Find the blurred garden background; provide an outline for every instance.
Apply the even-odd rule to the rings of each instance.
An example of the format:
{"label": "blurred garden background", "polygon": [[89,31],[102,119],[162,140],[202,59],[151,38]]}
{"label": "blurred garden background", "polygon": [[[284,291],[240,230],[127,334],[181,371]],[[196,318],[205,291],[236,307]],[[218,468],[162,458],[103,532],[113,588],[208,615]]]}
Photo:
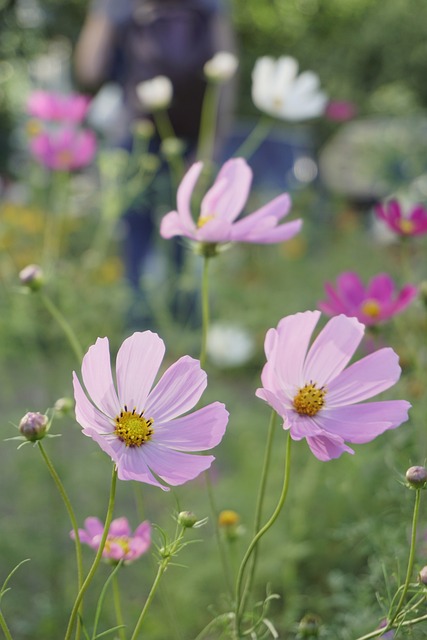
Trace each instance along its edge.
{"label": "blurred garden background", "polygon": [[[234,571],[249,541],[270,410],[255,394],[265,360],[263,348],[266,331],[285,315],[316,308],[325,297],[324,285],[347,271],[356,271],[365,283],[378,273],[389,273],[399,289],[409,283],[419,287],[419,296],[400,314],[369,330],[360,354],[388,345],[398,353],[403,372],[400,382],[384,396],[408,400],[413,406],[408,423],[326,464],[312,457],[304,440],[295,444],[289,500],[276,526],[262,542],[255,597],[262,601],[268,589],[280,595],[269,612],[281,639],[302,638],[298,623],[308,613],[320,620],[319,638],[353,640],[376,628],[387,612],[392,596],[406,569],[414,494],[403,485],[406,468],[425,463],[427,448],[427,314],[426,234],[404,238],[394,236],[375,216],[374,204],[395,197],[409,207],[427,202],[427,5],[423,0],[382,2],[375,0],[235,0],[228,7],[236,34],[239,64],[234,123],[224,154],[232,155],[261,115],[251,100],[251,72],[259,56],[295,56],[302,70],[314,70],[330,100],[324,115],[304,123],[275,120],[267,139],[248,160],[255,173],[248,210],[252,212],[277,194],[288,190],[293,200],[291,218],[303,218],[303,231],[285,244],[234,246],[212,261],[210,289],[212,334],[206,367],[209,383],[204,400],[225,402],[231,417],[225,437],[215,451],[214,488],[218,509],[232,509],[240,515],[239,533],[228,545]],[[100,336],[108,336],[113,354],[131,331],[140,329],[128,314],[134,300],[123,271],[123,231],[120,219],[121,194],[128,188],[120,157],[105,145],[106,131],[97,130],[98,152],[92,164],[65,177],[36,163],[29,153],[28,97],[34,90],[79,91],[72,69],[73,52],[88,8],[86,0],[0,0],[0,394],[2,441],[16,435],[15,427],[27,410],[44,412],[62,398],[72,398],[72,372],[81,366],[45,300],[53,301],[79,338],[84,351]],[[15,640],[55,640],[63,636],[75,587],[74,555],[64,508],[36,446],[17,447],[14,441],[0,443],[0,583],[24,558],[32,559],[15,574],[1,605]],[[152,640],[192,640],[215,614],[227,611],[227,586],[221,573],[215,533],[202,477],[165,494],[155,487],[119,482],[115,516],[126,515],[134,528],[145,518],[172,532],[174,512],[189,509],[210,522],[190,535],[195,540],[169,569],[147,618],[143,636]],[[51,431],[62,436],[45,442],[75,507],[80,527],[89,515],[104,519],[108,494],[110,459],[84,436],[72,412],[58,412]],[[171,292],[177,281],[167,259],[170,242],[157,237],[145,284],[154,310],[153,328],[166,342],[168,363],[187,353],[198,358],[200,346],[200,318],[198,312],[176,318],[171,311]],[[120,573],[127,619],[134,620],[154,578],[155,564],[149,554]],[[285,443],[284,432],[277,428],[264,514],[274,509],[280,489]],[[184,244],[186,260],[179,287],[190,296],[200,287],[200,259]],[[46,279],[41,292],[30,292],[20,284],[19,274],[28,264],[42,264]],[[427,565],[427,510],[422,503],[415,568]],[[93,608],[109,569],[105,564],[89,593],[87,609]],[[426,638],[426,622],[411,630],[402,630],[395,637]],[[47,210],[58,213],[59,227],[48,226]],[[105,628],[115,625],[112,607],[106,607]],[[92,551],[87,547],[84,558],[88,567]],[[158,222],[168,209],[159,205]],[[153,170],[148,157],[144,175]]]}

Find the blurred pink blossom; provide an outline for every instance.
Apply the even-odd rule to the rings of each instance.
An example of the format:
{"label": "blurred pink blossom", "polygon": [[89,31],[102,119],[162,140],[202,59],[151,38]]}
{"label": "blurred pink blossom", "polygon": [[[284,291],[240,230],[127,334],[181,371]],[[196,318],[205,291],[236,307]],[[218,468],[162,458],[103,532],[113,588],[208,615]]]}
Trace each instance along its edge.
{"label": "blurred pink blossom", "polygon": [[375,211],[378,218],[384,222],[391,230],[400,235],[407,236],[421,235],[427,233],[427,209],[419,204],[415,205],[407,212],[404,211],[402,205],[396,200],[391,200],[385,203],[375,206]]}
{"label": "blurred pink blossom", "polygon": [[271,243],[282,242],[291,238],[300,231],[302,224],[301,219],[279,225],[280,220],[289,213],[291,204],[289,194],[283,193],[253,213],[236,221],[243,209],[249,196],[252,179],[252,170],[243,158],[235,158],[226,162],[221,169],[213,185],[204,196],[201,205],[201,210],[197,223],[192,219],[190,203],[195,186],[203,167],[203,163],[199,162],[192,165],[179,186],[177,196],[177,210],[167,213],[161,223],[160,232],[163,237],[183,236],[201,243],[212,244],[236,242],[259,243]]}
{"label": "blurred pink blossom", "polygon": [[[133,534],[132,534],[128,520],[124,517],[112,520],[103,552],[103,557],[117,562],[122,560],[127,564],[137,559],[147,551],[151,544],[151,526],[149,522],[145,521],[139,525]],[[94,550],[98,550],[102,537],[104,526],[102,522],[96,517],[90,517],[85,520],[85,529],[78,529],[79,537],[81,542],[88,545]],[[70,531],[71,538],[75,539],[74,531]]]}
{"label": "blurred pink blossom", "polygon": [[58,171],[70,171],[82,168],[90,164],[95,155],[97,146],[95,134],[91,130],[85,129],[78,130],[73,128],[66,127],[56,131],[45,131],[33,137],[30,141],[30,149],[35,159],[47,168]]}
{"label": "blurred pink blossom", "polygon": [[342,315],[332,318],[309,347],[311,336],[320,317],[320,311],[309,311],[284,317],[276,328],[268,330],[265,341],[266,363],[261,376],[263,387],[257,390],[256,395],[266,401],[283,419],[283,428],[289,431],[294,440],[306,439],[311,451],[319,460],[326,461],[341,456],[342,452],[355,453],[345,442],[358,444],[369,442],[387,430],[396,428],[408,418],[409,403],[402,400],[371,402],[364,401],[394,385],[400,377],[401,371],[396,353],[390,348],[383,348],[346,367],[352,358],[363,337],[365,327],[358,320]]}
{"label": "blurred pink blossom", "polygon": [[318,303],[318,309],[331,316],[341,314],[356,318],[365,325],[374,325],[385,321],[402,311],[411,303],[418,294],[417,286],[407,284],[398,292],[391,277],[384,273],[374,276],[366,287],[356,272],[344,272],[338,276],[335,287],[330,283],[325,283],[326,299]]}
{"label": "blurred pink blossom", "polygon": [[357,106],[353,103],[349,101],[339,100],[331,100],[326,107],[325,112],[325,117],[330,120],[334,121],[343,122],[353,119],[357,114]]}
{"label": "blurred pink blossom", "polygon": [[27,111],[30,116],[43,120],[77,124],[82,122],[86,115],[90,104],[90,98],[80,94],[64,94],[37,90],[32,93],[29,98],[27,104]]}
{"label": "blurred pink blossom", "polygon": [[116,464],[119,479],[140,481],[168,490],[163,481],[173,486],[183,484],[194,478],[211,466],[215,456],[198,455],[194,453],[213,448],[222,440],[228,420],[228,413],[223,403],[215,402],[187,414],[198,402],[207,385],[207,375],[200,367],[200,362],[186,355],[167,369],[156,385],[152,388],[165,353],[165,344],[158,335],[149,331],[135,333],[124,341],[118,352],[116,362],[116,390],[112,376],[108,338],[99,338],[89,349],[82,361],[82,378],[91,401],[84,391],[75,373],[73,377],[77,420],[82,427],[84,435],[91,437],[112,459]]}

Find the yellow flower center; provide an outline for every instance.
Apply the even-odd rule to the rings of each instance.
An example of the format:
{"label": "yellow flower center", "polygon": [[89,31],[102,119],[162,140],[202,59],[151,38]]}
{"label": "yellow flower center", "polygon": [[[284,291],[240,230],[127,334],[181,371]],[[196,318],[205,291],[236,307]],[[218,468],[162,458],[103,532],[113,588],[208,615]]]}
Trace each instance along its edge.
{"label": "yellow flower center", "polygon": [[57,160],[58,164],[62,167],[67,167],[72,163],[73,159],[73,155],[70,150],[64,149],[57,153]]}
{"label": "yellow flower center", "polygon": [[381,309],[380,304],[375,300],[366,300],[361,306],[361,311],[366,315],[370,317],[375,318],[379,316]]}
{"label": "yellow flower center", "polygon": [[299,390],[293,400],[293,405],[295,409],[299,414],[304,415],[313,416],[317,414],[320,409],[324,406],[324,400],[326,393],[325,387],[317,388],[315,383],[310,383],[299,389]]}
{"label": "yellow flower center", "polygon": [[200,228],[215,218],[215,216],[213,215],[207,215],[203,216],[200,216],[197,222],[197,227]]}
{"label": "yellow flower center", "polygon": [[38,120],[32,119],[27,122],[26,126],[27,134],[31,137],[33,137],[41,133],[42,129],[41,123]]}
{"label": "yellow flower center", "polygon": [[154,422],[152,418],[146,419],[143,416],[143,411],[138,414],[135,407],[130,413],[125,405],[124,410],[115,419],[115,432],[120,441],[124,443],[128,447],[138,447],[150,440],[154,431],[152,428],[153,422]]}
{"label": "yellow flower center", "polygon": [[277,96],[273,98],[272,102],[273,108],[278,110],[282,108],[284,103],[283,99],[281,97]]}
{"label": "yellow flower center", "polygon": [[119,545],[122,549],[125,555],[129,554],[131,550],[130,541],[128,537],[126,536],[117,537],[113,536],[108,536],[105,545],[104,549],[106,554],[110,554],[112,550],[111,548],[113,544]]}
{"label": "yellow flower center", "polygon": [[400,230],[405,234],[411,234],[414,230],[415,225],[414,224],[412,220],[406,219],[404,218],[399,221]]}
{"label": "yellow flower center", "polygon": [[224,510],[220,512],[218,518],[218,522],[219,526],[224,527],[229,527],[237,525],[240,521],[240,517],[238,513],[233,510]]}

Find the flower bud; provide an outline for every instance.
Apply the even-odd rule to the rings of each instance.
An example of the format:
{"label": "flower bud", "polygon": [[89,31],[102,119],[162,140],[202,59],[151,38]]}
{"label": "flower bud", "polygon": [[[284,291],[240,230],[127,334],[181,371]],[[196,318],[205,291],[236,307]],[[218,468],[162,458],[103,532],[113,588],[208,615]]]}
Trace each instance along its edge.
{"label": "flower bud", "polygon": [[144,140],[150,140],[154,136],[155,132],[155,127],[152,121],[146,118],[144,118],[136,121],[133,125],[133,129],[135,136],[136,136]]}
{"label": "flower bud", "polygon": [[72,399],[68,397],[64,397],[59,399],[55,402],[54,409],[57,414],[62,415],[62,416],[67,415],[72,411],[74,407],[74,403]]}
{"label": "flower bud", "polygon": [[316,616],[312,614],[306,614],[300,622],[298,628],[298,638],[315,638],[319,637],[320,627],[320,619]]}
{"label": "flower bud", "polygon": [[136,86],[136,92],[138,97],[142,104],[149,112],[168,108],[171,102],[173,94],[173,88],[172,83],[168,77],[160,75],[152,79],[144,81],[140,83]]}
{"label": "flower bud", "polygon": [[19,426],[19,430],[24,437],[31,442],[35,442],[42,439],[46,434],[49,420],[47,416],[38,412],[28,412],[21,420]]}
{"label": "flower bud", "polygon": [[179,524],[185,528],[192,528],[197,522],[197,518],[195,514],[193,512],[189,511],[183,511],[178,514],[178,518],[177,519]]}
{"label": "flower bud", "polygon": [[217,53],[209,60],[204,64],[204,74],[208,80],[218,83],[225,82],[231,78],[236,72],[238,65],[238,59],[233,53],[222,51]]}
{"label": "flower bud", "polygon": [[425,585],[427,585],[427,566],[424,566],[420,571],[418,576],[419,582]]}
{"label": "flower bud", "polygon": [[218,519],[218,525],[225,528],[227,527],[234,526],[238,525],[240,521],[240,516],[236,511],[230,510],[224,510],[219,513]]}
{"label": "flower bud", "polygon": [[21,284],[27,287],[32,291],[37,291],[42,287],[44,283],[44,279],[43,272],[40,266],[33,264],[26,267],[20,271],[19,276]]}
{"label": "flower bud", "polygon": [[408,469],[406,473],[406,479],[410,487],[417,489],[421,489],[424,488],[427,482],[427,468],[420,466],[413,466]]}
{"label": "flower bud", "polygon": [[161,144],[160,150],[163,155],[167,158],[172,158],[181,157],[183,154],[185,149],[185,145],[183,141],[174,137],[170,137],[163,140]]}

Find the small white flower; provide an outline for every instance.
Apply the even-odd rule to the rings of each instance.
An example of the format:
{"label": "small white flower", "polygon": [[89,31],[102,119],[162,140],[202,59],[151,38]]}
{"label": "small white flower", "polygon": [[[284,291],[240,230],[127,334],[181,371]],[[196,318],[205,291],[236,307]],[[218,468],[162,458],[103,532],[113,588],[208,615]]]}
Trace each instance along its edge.
{"label": "small white flower", "polygon": [[328,99],[326,94],[320,90],[320,83],[317,74],[311,71],[306,71],[298,75],[298,63],[293,57],[281,57],[277,60],[270,57],[262,57],[257,60],[252,75],[252,98],[255,105],[261,110],[272,116],[291,121],[300,121],[317,117],[323,113],[326,107]]}
{"label": "small white flower", "polygon": [[230,79],[236,72],[238,65],[238,58],[233,54],[226,51],[220,51],[214,55],[211,59],[206,62],[204,66],[204,73],[208,80],[221,83]]}
{"label": "small white flower", "polygon": [[223,368],[231,368],[241,366],[248,362],[252,357],[255,350],[255,346],[253,338],[243,327],[234,324],[216,323],[209,328],[207,339],[207,351],[209,358],[216,367]]}
{"label": "small white flower", "polygon": [[140,83],[136,87],[136,92],[139,99],[145,108],[149,111],[153,111],[167,108],[171,102],[173,94],[173,87],[170,79],[165,76],[158,76],[154,78]]}

